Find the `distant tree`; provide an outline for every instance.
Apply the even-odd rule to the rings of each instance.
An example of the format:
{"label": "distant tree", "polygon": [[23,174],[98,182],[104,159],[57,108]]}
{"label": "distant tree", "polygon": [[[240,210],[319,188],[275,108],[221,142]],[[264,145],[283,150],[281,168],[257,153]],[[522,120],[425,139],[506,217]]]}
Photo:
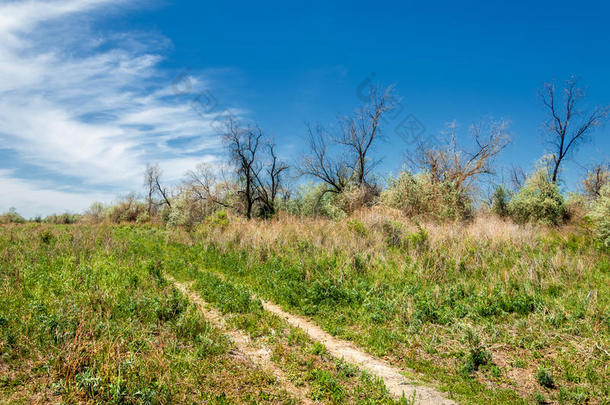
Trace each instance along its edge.
{"label": "distant tree", "polygon": [[577,80],[573,77],[566,81],[563,91],[563,97],[559,96],[554,82],[545,84],[540,93],[541,101],[548,111],[549,117],[545,124],[548,134],[548,140],[553,149],[551,182],[556,183],[558,179],[559,171],[562,163],[578,146],[588,138],[595,128],[603,124],[607,118],[610,111],[609,106],[597,107],[588,113],[579,109],[580,102],[585,98],[585,91],[577,86]]}
{"label": "distant tree", "polygon": [[240,125],[235,119],[231,118],[227,121],[223,138],[229,153],[231,166],[234,168],[239,186],[237,191],[242,198],[244,206],[244,212],[247,218],[252,218],[254,207],[261,208],[261,215],[267,217],[273,215],[276,210],[276,200],[281,189],[283,177],[288,169],[288,165],[281,161],[276,153],[276,145],[265,137],[261,127],[251,125],[245,126]]}
{"label": "distant tree", "polygon": [[187,179],[185,183],[186,188],[194,198],[202,202],[208,202],[219,205],[225,208],[233,208],[231,202],[227,199],[228,188],[223,186],[227,185],[227,181],[219,182],[216,174],[211,166],[205,163],[201,163],[193,170],[187,171]]}
{"label": "distant tree", "polygon": [[154,197],[158,196],[161,200],[160,204],[165,204],[171,209],[171,205],[169,191],[167,188],[162,185],[161,177],[162,173],[157,164],[153,165],[147,165],[145,173],[145,185],[147,188],[147,206],[148,212],[151,217],[154,203]]}
{"label": "distant tree", "polygon": [[302,175],[308,175],[318,179],[325,183],[327,187],[325,191],[339,194],[349,185],[350,175],[349,165],[344,156],[339,157],[335,156],[329,150],[327,140],[331,139],[326,129],[320,125],[313,127],[308,124],[308,134],[310,153],[302,159],[300,170]]}
{"label": "distant tree", "polygon": [[339,136],[337,142],[345,147],[351,156],[353,162],[350,167],[353,179],[356,186],[369,185],[369,176],[371,171],[377,162],[373,162],[370,158],[370,152],[374,145],[374,142],[381,136],[380,129],[382,123],[381,121],[385,113],[395,108],[395,99],[393,95],[391,86],[385,89],[381,89],[371,85],[368,95],[368,101],[364,106],[357,110],[353,116],[344,117],[341,121],[341,131]]}
{"label": "distant tree", "polygon": [[517,165],[512,165],[510,173],[510,181],[514,190],[517,191],[521,189],[524,184],[526,180],[526,175],[522,167]]}
{"label": "distant tree", "polygon": [[256,186],[258,197],[263,207],[264,216],[270,216],[276,213],[276,202],[278,194],[282,186],[283,177],[288,169],[288,165],[279,159],[275,151],[275,144],[271,142],[266,142],[265,147],[268,153],[268,160],[264,169],[264,173],[257,172],[256,177]]}
{"label": "distant tree", "polygon": [[610,184],[610,165],[606,164],[597,164],[587,171],[587,174],[585,178],[582,182],[583,187],[586,195],[591,198],[595,199],[601,196],[601,190],[606,184]]}
{"label": "distant tree", "polygon": [[455,123],[450,123],[446,143],[435,145],[429,145],[422,141],[418,142],[415,152],[409,158],[410,164],[416,169],[422,170],[430,174],[432,181],[440,183],[448,182],[453,183],[458,190],[463,191],[468,189],[479,175],[493,173],[492,163],[494,159],[510,142],[506,122],[490,120],[487,124],[473,124],[470,129],[476,145],[468,150],[458,143]]}
{"label": "distant tree", "polygon": [[496,187],[494,191],[492,196],[491,207],[492,212],[498,216],[502,218],[509,216],[508,207],[510,196],[508,192],[504,186],[502,185]]}
{"label": "distant tree", "polygon": [[[369,90],[367,103],[351,116],[340,118],[338,134],[320,125],[314,127],[308,125],[309,144],[310,152],[302,159],[300,171],[302,175],[310,176],[322,181],[327,187],[325,191],[340,194],[349,186],[355,185],[356,187],[371,186],[370,174],[377,162],[372,161],[370,155],[376,142],[381,136],[381,128],[384,115],[395,107],[395,98],[392,91],[392,87],[382,88],[372,86]],[[331,150],[330,145],[336,147]]]}
{"label": "distant tree", "polygon": [[243,127],[233,118],[229,118],[226,123],[225,131],[223,135],[223,139],[229,152],[231,163],[235,170],[238,180],[242,185],[239,192],[243,199],[245,207],[245,215],[249,220],[252,216],[252,212],[254,205],[257,200],[256,179],[261,170],[261,166],[258,160],[259,148],[262,143],[263,133],[260,128],[251,126]]}
{"label": "distant tree", "polygon": [[146,193],[146,197],[147,209],[149,216],[153,216],[154,202],[153,198],[155,191],[155,179],[154,181],[156,170],[157,172],[159,167],[148,164],[145,171],[145,177],[144,184],[146,188],[147,192]]}

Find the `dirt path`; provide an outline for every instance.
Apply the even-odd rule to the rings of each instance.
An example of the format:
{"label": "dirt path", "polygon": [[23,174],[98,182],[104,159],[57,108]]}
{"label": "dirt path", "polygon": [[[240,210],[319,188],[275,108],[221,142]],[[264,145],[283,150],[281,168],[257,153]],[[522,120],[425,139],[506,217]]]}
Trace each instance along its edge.
{"label": "dirt path", "polygon": [[[408,399],[415,398],[415,404],[424,405],[434,405],[438,404],[449,405],[455,405],[456,401],[446,398],[445,394],[431,387],[420,385],[408,380],[401,372],[400,368],[391,365],[385,361],[363,352],[350,342],[336,338],[327,333],[316,324],[302,317],[286,312],[279,305],[260,299],[264,309],[284,319],[291,325],[305,331],[312,340],[321,342],[334,357],[343,359],[358,366],[359,368],[383,379],[387,389],[394,397],[399,398],[403,396]],[[225,281],[224,274],[214,272],[214,274]]]}
{"label": "dirt path", "polygon": [[372,374],[382,378],[389,392],[399,398],[404,395],[408,399],[415,398],[415,403],[423,405],[444,404],[456,404],[451,400],[446,398],[441,392],[429,387],[414,384],[406,379],[400,372],[399,368],[393,366],[358,349],[351,343],[331,336],[311,321],[284,311],[278,305],[262,300],[263,307],[268,311],[284,319],[290,324],[303,330],[314,340],[323,343],[327,349],[334,357],[341,358]]}
{"label": "dirt path", "polygon": [[228,335],[235,346],[237,351],[232,353],[249,361],[274,375],[286,391],[298,399],[304,404],[314,404],[307,396],[307,391],[295,386],[287,377],[284,372],[273,363],[271,359],[271,351],[266,348],[258,348],[253,345],[249,337],[239,331],[226,329],[225,321],[221,313],[209,305],[197,294],[190,290],[187,284],[179,282],[169,275],[167,279],[171,282],[194,303],[198,306],[200,311],[208,321]]}

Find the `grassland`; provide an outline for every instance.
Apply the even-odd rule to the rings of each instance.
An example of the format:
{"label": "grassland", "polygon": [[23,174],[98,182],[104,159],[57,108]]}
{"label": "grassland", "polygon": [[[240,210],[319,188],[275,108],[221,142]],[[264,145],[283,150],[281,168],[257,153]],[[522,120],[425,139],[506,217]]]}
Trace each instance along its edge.
{"label": "grassland", "polygon": [[[155,227],[57,226],[24,225],[3,227],[0,232],[2,293],[0,299],[0,403],[298,403],[297,399],[283,388],[273,376],[235,353],[226,335],[208,322],[191,302],[167,280],[169,271],[179,277],[184,273],[182,254],[188,250],[184,244],[168,242],[168,233]],[[311,399],[323,403],[392,403],[381,382],[328,355],[323,348],[277,318],[263,311],[259,301],[252,299],[246,289],[234,287],[203,271],[193,274],[194,288],[227,315],[229,327],[243,330],[254,339],[271,348],[273,361],[298,385],[306,387]]]}
{"label": "grassland", "polygon": [[271,221],[248,221],[219,214],[194,230],[167,230],[153,226],[64,226],[30,225],[2,227],[0,232],[2,293],[0,299],[1,399],[19,401],[34,397],[41,401],[140,402],[295,402],[268,373],[232,355],[231,344],[223,333],[205,321],[194,306],[167,281],[166,274],[191,285],[192,289],[226,316],[228,327],[248,334],[255,343],[271,348],[273,361],[298,386],[304,387],[312,400],[334,403],[392,403],[379,381],[330,356],[323,347],[264,310],[255,295],[281,305],[285,310],[311,318],[329,333],[351,341],[367,351],[409,371],[409,376],[449,393],[459,403],[610,403],[610,255],[596,244],[586,229],[522,226],[483,217],[469,224],[416,224],[393,213],[368,210],[342,221],[284,218]]}

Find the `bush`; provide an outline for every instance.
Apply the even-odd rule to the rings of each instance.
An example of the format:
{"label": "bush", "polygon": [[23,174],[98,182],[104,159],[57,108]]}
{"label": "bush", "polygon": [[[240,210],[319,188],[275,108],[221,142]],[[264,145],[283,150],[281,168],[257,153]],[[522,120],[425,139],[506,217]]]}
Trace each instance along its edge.
{"label": "bush", "polygon": [[137,200],[132,193],[121,200],[116,204],[108,208],[107,213],[107,217],[110,221],[115,223],[128,222],[136,222],[138,218],[146,212],[147,212],[147,207],[145,203]]}
{"label": "bush", "polygon": [[553,388],[555,384],[554,385],[554,380],[552,376],[547,370],[543,368],[539,368],[537,372],[536,378],[539,384],[544,387],[549,388]]}
{"label": "bush", "polygon": [[212,227],[215,228],[225,229],[229,225],[230,221],[227,212],[224,210],[220,210],[206,218],[205,222]]}
{"label": "bush", "polygon": [[508,206],[510,199],[509,194],[505,187],[501,185],[496,188],[493,194],[492,199],[491,209],[494,214],[502,218],[509,216]]}
{"label": "bush", "polygon": [[208,217],[213,214],[218,210],[219,206],[211,201],[202,199],[201,197],[191,192],[191,189],[184,189],[173,199],[171,208],[167,208],[167,214],[164,218],[167,225],[171,227],[180,227],[191,228],[203,222]]}
{"label": "bush", "polygon": [[1,215],[0,216],[0,224],[5,224],[14,223],[18,224],[25,223],[26,221],[21,215],[17,213],[15,208],[10,208],[9,211]]}
{"label": "bush", "polygon": [[600,192],[600,197],[594,202],[591,210],[588,215],[593,225],[596,236],[603,246],[610,249],[610,184],[603,187]]}
{"label": "bush", "polygon": [[347,187],[338,197],[338,204],[342,210],[349,214],[350,214],[359,209],[365,207],[370,207],[376,202],[380,194],[379,187],[364,185],[359,187],[355,186]]}
{"label": "bush", "polygon": [[342,202],[339,195],[334,193],[326,192],[326,187],[322,184],[318,184],[309,183],[309,184],[300,186],[297,191],[295,197],[287,201],[283,201],[279,203],[279,209],[294,215],[302,217],[308,217],[323,216],[328,218],[337,220],[345,218],[347,214],[342,207]]}
{"label": "bush", "polygon": [[567,197],[565,200],[565,204],[567,216],[571,222],[576,223],[581,223],[586,216],[590,207],[591,202],[586,195],[578,193],[568,193]]}
{"label": "bush", "polygon": [[468,329],[466,332],[466,338],[469,348],[468,354],[462,367],[462,371],[467,374],[471,374],[478,370],[482,366],[492,363],[492,354],[481,344],[480,339],[472,330]]}
{"label": "bush", "polygon": [[108,209],[104,205],[103,203],[99,202],[93,202],[90,206],[83,214],[83,219],[88,222],[93,223],[100,223],[106,218]]}
{"label": "bush", "polygon": [[526,181],[524,185],[518,193],[513,197],[508,206],[509,213],[517,223],[534,222],[538,222],[555,225],[560,223],[567,219],[568,213],[563,197],[560,192],[558,185],[550,180],[547,170],[543,167],[539,167]]}
{"label": "bush", "polygon": [[49,224],[73,224],[79,221],[81,215],[77,214],[64,213],[59,215],[55,214],[50,215],[46,217],[43,221]]}
{"label": "bush", "polygon": [[471,201],[466,195],[458,190],[452,182],[433,182],[428,174],[420,174],[414,175],[409,172],[402,172],[397,178],[389,177],[387,189],[381,194],[381,202],[388,207],[399,209],[407,216],[418,216],[431,217],[437,220],[452,220],[469,218],[472,214]]}

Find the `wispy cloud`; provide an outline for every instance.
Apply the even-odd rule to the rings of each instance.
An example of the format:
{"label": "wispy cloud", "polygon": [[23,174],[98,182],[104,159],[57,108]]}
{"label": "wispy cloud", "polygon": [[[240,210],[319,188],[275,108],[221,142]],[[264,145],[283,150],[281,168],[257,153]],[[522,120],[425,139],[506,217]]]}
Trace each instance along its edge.
{"label": "wispy cloud", "polygon": [[[60,1],[18,1],[0,5],[0,99],[0,148],[13,154],[16,165],[4,168],[0,181],[11,186],[15,193],[0,199],[0,210],[14,205],[27,215],[43,214],[64,209],[81,209],[97,198],[112,199],[115,195],[141,187],[144,164],[158,161],[166,171],[168,179],[177,179],[187,169],[202,160],[213,161],[219,146],[218,137],[213,127],[213,115],[198,115],[193,109],[188,98],[172,90],[172,76],[159,67],[169,42],[164,37],[125,32],[119,33],[93,34],[87,23],[103,8],[117,7],[117,0],[64,0]],[[42,197],[40,184],[21,172],[19,162],[40,168],[45,175],[45,195],[58,197],[41,205],[35,205],[32,197]],[[54,182],[61,195],[55,195],[48,185]],[[101,195],[96,189],[114,190],[111,195]],[[62,182],[61,178],[76,179],[77,184]],[[192,83],[206,84],[203,78],[193,78]],[[69,199],[78,203],[65,205]]]}

